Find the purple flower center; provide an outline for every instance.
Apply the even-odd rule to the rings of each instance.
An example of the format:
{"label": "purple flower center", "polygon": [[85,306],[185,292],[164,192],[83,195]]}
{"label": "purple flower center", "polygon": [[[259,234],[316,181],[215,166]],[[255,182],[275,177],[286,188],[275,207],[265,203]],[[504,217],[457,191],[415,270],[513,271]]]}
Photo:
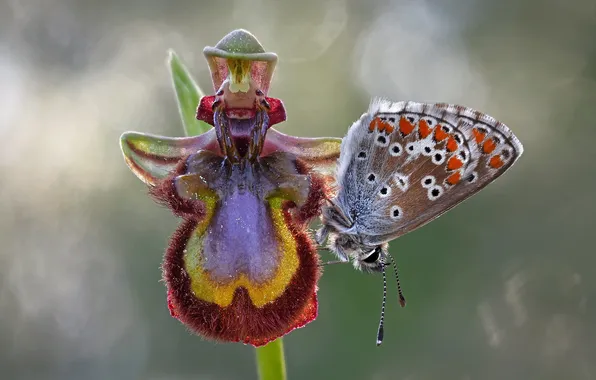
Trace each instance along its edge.
{"label": "purple flower center", "polygon": [[270,216],[264,202],[254,194],[248,191],[237,190],[228,197],[223,199],[206,232],[203,255],[204,261],[204,269],[208,271],[213,280],[224,282],[233,280],[241,273],[246,274],[250,280],[259,283],[265,282],[275,274],[279,260],[279,248]]}

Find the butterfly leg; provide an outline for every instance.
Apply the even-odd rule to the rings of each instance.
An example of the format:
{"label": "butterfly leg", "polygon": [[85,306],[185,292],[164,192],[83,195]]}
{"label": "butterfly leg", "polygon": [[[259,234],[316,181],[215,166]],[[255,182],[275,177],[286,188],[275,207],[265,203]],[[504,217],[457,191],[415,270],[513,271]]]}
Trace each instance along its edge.
{"label": "butterfly leg", "polygon": [[340,264],[344,264],[348,262],[349,261],[335,260],[331,260],[333,261],[328,261],[320,264],[319,266],[321,267],[329,265]]}
{"label": "butterfly leg", "polygon": [[315,232],[315,240],[318,245],[323,245],[327,239],[329,235],[330,231],[330,227],[326,225],[325,225]]}
{"label": "butterfly leg", "polygon": [[320,250],[324,250],[332,253],[339,259],[337,260],[333,260],[322,264],[324,265],[342,263],[346,263],[351,262],[346,254],[341,248],[337,247],[334,249],[328,247],[324,247],[320,246],[319,248]]}
{"label": "butterfly leg", "polygon": [[329,251],[336,255],[339,260],[330,262],[325,264],[344,263],[350,261],[347,255],[340,246],[336,246],[332,248],[326,247],[322,245],[327,241],[329,236],[335,229],[328,225],[323,225],[320,229],[316,231],[315,236],[315,242],[320,246],[319,248],[323,250]]}

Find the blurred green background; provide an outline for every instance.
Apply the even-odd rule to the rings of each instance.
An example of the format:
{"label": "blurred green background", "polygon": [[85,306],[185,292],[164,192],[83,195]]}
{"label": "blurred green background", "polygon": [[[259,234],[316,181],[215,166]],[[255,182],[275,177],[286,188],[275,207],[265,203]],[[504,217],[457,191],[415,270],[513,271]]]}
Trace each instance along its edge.
{"label": "blurred green background", "polygon": [[210,76],[201,51],[235,28],[247,28],[281,58],[269,95],[284,99],[289,120],[278,128],[284,132],[304,136],[343,136],[352,121],[365,111],[371,96],[462,104],[487,112],[511,127],[527,149],[517,165],[491,186],[433,223],[390,244],[398,263],[408,307],[399,309],[395,288],[391,287],[383,347],[374,346],[383,284],[379,276],[360,274],[348,266],[328,267],[320,282],[318,320],[285,338],[289,379],[596,379],[596,330],[594,256],[596,75],[596,3],[592,0],[453,0],[405,1],[312,0],[297,2],[255,1],[0,0],[0,342],[0,379],[256,379],[253,348],[236,344],[215,344],[190,335],[168,312],[159,266],[164,248],[178,221],[146,196],[146,188],[125,166],[118,145],[118,135],[127,130],[182,136],[182,128],[165,62],[167,48],[175,49],[205,91],[211,92]]}

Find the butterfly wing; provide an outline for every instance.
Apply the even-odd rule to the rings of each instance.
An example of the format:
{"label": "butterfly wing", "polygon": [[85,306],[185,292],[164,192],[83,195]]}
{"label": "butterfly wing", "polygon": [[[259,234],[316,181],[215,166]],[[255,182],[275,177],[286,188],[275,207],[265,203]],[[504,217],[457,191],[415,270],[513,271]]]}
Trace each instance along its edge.
{"label": "butterfly wing", "polygon": [[522,155],[523,148],[520,142],[506,126],[489,116],[469,108],[455,105],[374,100],[366,113],[352,125],[342,144],[337,174],[339,187],[338,204],[355,222],[356,231],[367,239],[369,244],[379,244],[391,240],[431,221],[477,192],[501,175]]}

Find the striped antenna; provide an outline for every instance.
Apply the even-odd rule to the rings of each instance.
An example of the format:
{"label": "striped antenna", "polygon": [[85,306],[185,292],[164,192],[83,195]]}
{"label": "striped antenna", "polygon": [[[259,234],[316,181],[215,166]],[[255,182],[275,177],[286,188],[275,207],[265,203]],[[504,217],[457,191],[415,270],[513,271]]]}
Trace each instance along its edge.
{"label": "striped antenna", "polygon": [[381,311],[380,319],[377,336],[377,340],[376,344],[377,346],[381,345],[383,340],[384,334],[384,317],[386,301],[387,288],[386,273],[385,266],[386,266],[385,262],[381,259],[381,264],[383,279],[383,295]]}
{"label": "striped antenna", "polygon": [[399,302],[402,308],[406,306],[406,301],[402,291],[398,274],[398,269],[395,261],[392,256],[388,253],[387,253],[392,263],[396,278],[397,286],[399,298]]}

